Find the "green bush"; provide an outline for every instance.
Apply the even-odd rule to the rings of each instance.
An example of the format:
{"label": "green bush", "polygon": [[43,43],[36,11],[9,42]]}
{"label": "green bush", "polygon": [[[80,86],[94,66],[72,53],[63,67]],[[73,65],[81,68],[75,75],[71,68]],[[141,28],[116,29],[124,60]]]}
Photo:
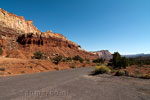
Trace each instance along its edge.
{"label": "green bush", "polygon": [[76,56],[75,57],[74,55],[73,60],[80,61],[82,64],[84,60],[83,59],[83,58],[78,55]]}
{"label": "green bush", "polygon": [[78,68],[74,65],[76,64],[73,64],[69,67],[72,68]]}
{"label": "green bush", "polygon": [[3,66],[1,69],[0,67],[0,71],[5,71],[5,68]]}
{"label": "green bush", "polygon": [[98,59],[93,60],[93,63],[97,63],[104,64],[105,60],[106,59],[100,58],[96,58]]}
{"label": "green bush", "polygon": [[150,74],[147,74],[142,77],[144,79],[150,79]]}
{"label": "green bush", "polygon": [[22,74],[26,72],[25,71],[21,71]]}
{"label": "green bush", "polygon": [[59,64],[59,63],[62,59],[64,57],[60,56],[57,56],[53,58],[53,63],[58,64]]}
{"label": "green bush", "polygon": [[31,58],[36,59],[42,59],[44,57],[44,53],[43,53],[39,51],[40,52],[35,52],[33,57]]}
{"label": "green bush", "polygon": [[115,74],[115,76],[127,76],[136,78],[149,79],[150,79],[150,74],[143,74],[143,73],[139,71],[135,71],[134,73],[130,74],[128,71],[124,70],[118,70]]}
{"label": "green bush", "polygon": [[125,72],[125,76],[129,76],[130,74],[126,69]]}
{"label": "green bush", "polygon": [[62,58],[62,62],[67,62],[67,59],[66,58]]}
{"label": "green bush", "polygon": [[89,59],[85,59],[87,64],[90,64],[90,60]]}
{"label": "green bush", "polygon": [[118,70],[115,74],[115,76],[129,76],[129,72],[125,70]]}
{"label": "green bush", "polygon": [[59,67],[54,68],[57,70],[59,70]]}
{"label": "green bush", "polygon": [[2,47],[2,44],[0,42],[0,47]]}
{"label": "green bush", "polygon": [[132,75],[129,76],[137,78],[142,78],[146,75],[144,73],[139,70],[135,70],[133,74],[132,72]]}
{"label": "green bush", "polygon": [[139,78],[146,79],[150,79],[150,74],[145,74],[141,73],[137,74],[135,73],[131,75],[130,76],[130,77]]}
{"label": "green bush", "polygon": [[101,66],[103,64],[97,63],[96,66]]}
{"label": "green bush", "polygon": [[9,55],[6,55],[6,58],[9,58]]}
{"label": "green bush", "polygon": [[141,66],[146,65],[150,65],[150,57],[148,56],[146,57],[140,57],[132,58],[128,58],[129,65],[137,65],[141,67]]}
{"label": "green bush", "polygon": [[72,58],[71,57],[67,57],[66,60],[68,61],[72,61]]}
{"label": "green bush", "polygon": [[67,57],[62,59],[63,62],[67,62],[72,61],[72,58],[71,57]]}
{"label": "green bush", "polygon": [[0,55],[2,55],[3,51],[1,47],[0,48]]}
{"label": "green bush", "polygon": [[83,64],[82,67],[86,67],[86,64]]}
{"label": "green bush", "polygon": [[113,55],[113,59],[111,59],[109,64],[107,65],[111,66],[116,69],[126,68],[128,65],[128,61],[125,57],[121,57],[121,55],[117,52],[116,51]]}
{"label": "green bush", "polygon": [[116,76],[125,76],[125,71],[124,70],[120,70],[116,72],[115,75]]}
{"label": "green bush", "polygon": [[100,66],[96,66],[94,70],[94,74],[93,72],[94,75],[106,73],[108,74],[111,73],[111,69],[107,66],[102,65]]}

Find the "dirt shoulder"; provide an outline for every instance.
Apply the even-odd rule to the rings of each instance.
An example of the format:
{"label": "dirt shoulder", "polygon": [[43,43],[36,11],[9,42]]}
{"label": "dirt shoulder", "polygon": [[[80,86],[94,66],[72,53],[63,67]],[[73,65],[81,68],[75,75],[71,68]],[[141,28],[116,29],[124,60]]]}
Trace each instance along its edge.
{"label": "dirt shoulder", "polygon": [[92,64],[83,63],[75,62],[61,62],[57,65],[48,60],[44,60],[30,59],[26,59],[12,58],[8,58],[0,57],[0,76],[10,76],[15,75],[28,74],[35,73],[44,72],[58,70],[62,70],[66,69],[79,67],[92,66]]}

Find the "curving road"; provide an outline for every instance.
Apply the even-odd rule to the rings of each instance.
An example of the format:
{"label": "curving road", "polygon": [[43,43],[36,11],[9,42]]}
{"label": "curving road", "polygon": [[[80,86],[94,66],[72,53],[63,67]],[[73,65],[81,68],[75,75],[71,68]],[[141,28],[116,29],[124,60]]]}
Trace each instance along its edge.
{"label": "curving road", "polygon": [[7,77],[0,77],[0,100],[150,100],[150,80],[146,80],[133,78],[125,77],[118,77],[106,75],[92,76],[87,75],[93,70],[92,66],[91,68],[83,68],[64,70],[60,71],[46,72],[34,74],[17,76]]}

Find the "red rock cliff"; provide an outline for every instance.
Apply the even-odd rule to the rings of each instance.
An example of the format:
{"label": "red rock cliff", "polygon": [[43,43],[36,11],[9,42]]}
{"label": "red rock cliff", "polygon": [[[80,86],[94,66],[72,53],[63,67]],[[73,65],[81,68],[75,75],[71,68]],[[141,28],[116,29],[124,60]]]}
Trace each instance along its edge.
{"label": "red rock cliff", "polygon": [[25,17],[16,16],[15,14],[9,13],[6,11],[0,8],[0,25],[2,25],[2,26],[14,29],[21,33],[32,33],[37,34],[35,33],[40,33],[40,31],[34,26],[32,21],[30,20],[31,21],[27,21],[23,18]]}
{"label": "red rock cliff", "polygon": [[2,44],[3,48],[5,51],[6,55],[8,55],[12,57],[31,58],[34,52],[38,51],[42,51],[43,52],[48,56],[50,57],[51,56],[57,54],[64,56],[71,56],[79,55],[85,58],[93,58],[97,57],[93,54],[85,51],[81,49],[79,45],[69,40],[64,36],[62,34],[56,33],[51,32],[53,31],[42,32],[40,31],[34,26],[32,21],[26,21],[24,18],[8,12],[2,9],[0,9],[0,41]]}

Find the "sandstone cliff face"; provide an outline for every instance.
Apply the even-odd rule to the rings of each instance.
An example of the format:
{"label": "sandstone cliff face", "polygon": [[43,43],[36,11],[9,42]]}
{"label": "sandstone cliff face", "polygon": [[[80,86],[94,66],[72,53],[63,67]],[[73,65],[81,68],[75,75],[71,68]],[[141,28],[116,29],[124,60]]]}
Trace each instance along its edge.
{"label": "sandstone cliff face", "polygon": [[46,31],[48,32],[43,32],[41,33],[41,37],[48,38],[52,38],[50,37],[54,38],[61,39],[59,40],[65,41],[76,46],[77,46],[79,45],[69,40],[64,36],[63,35],[58,33],[54,33],[51,31]]}
{"label": "sandstone cliff face", "polygon": [[24,19],[24,17],[17,16],[11,13],[9,13],[6,11],[0,8],[0,25],[5,26],[3,27],[8,27],[16,30],[20,33],[32,33],[37,34],[35,33],[40,33],[40,31],[34,26],[32,21],[31,20],[27,21]]}
{"label": "sandstone cliff face", "polygon": [[41,51],[49,58],[55,55],[61,55],[65,57],[72,57],[76,55],[79,55],[84,58],[91,59],[95,59],[97,56],[84,50],[77,44],[69,40],[64,36],[62,34],[56,33],[51,32],[53,31],[42,32],[40,31],[34,26],[32,21],[26,21],[24,18],[24,17],[17,16],[2,9],[0,9],[0,42],[4,51],[4,54],[2,55],[17,58],[31,58],[35,52],[40,51]]}
{"label": "sandstone cliff face", "polygon": [[33,21],[31,20],[27,21],[23,18],[25,17],[15,15],[15,14],[10,13],[0,8],[0,25],[3,27],[5,27],[13,29],[16,31],[18,32],[16,33],[23,34],[30,34],[32,33],[34,37],[41,37],[48,38],[52,37],[60,39],[64,41],[70,42],[71,43],[77,46],[78,46],[77,44],[70,41],[65,37],[62,34],[56,33],[51,32],[53,31],[41,32],[33,25]]}
{"label": "sandstone cliff face", "polygon": [[100,58],[104,58],[104,59],[108,60],[112,59],[112,54],[107,50],[100,50],[102,51],[98,51],[92,52],[92,53],[99,56]]}

